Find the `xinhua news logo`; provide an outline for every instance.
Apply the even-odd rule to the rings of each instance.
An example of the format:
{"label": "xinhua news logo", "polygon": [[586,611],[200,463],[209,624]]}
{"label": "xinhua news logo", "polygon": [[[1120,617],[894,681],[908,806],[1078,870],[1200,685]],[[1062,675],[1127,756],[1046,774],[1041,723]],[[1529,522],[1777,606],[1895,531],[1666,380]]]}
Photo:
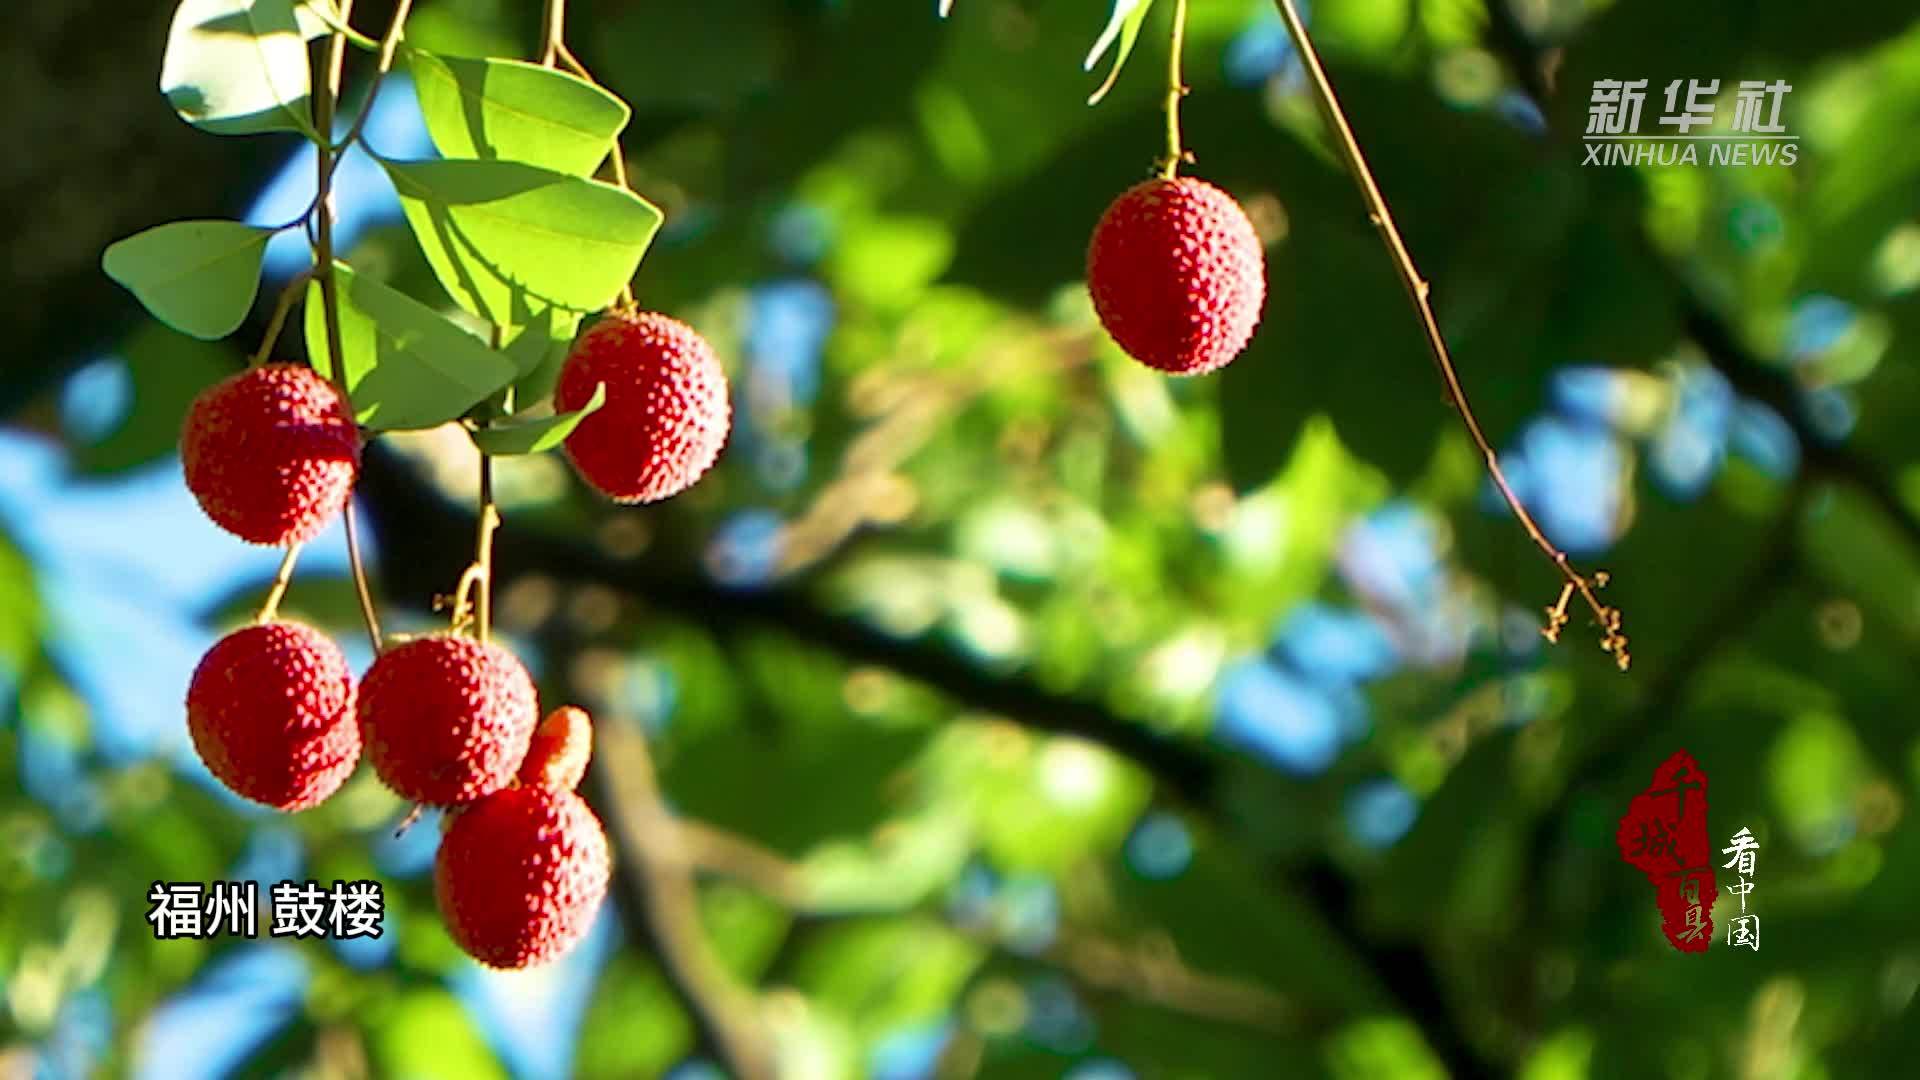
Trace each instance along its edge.
{"label": "xinhua news logo", "polygon": [[1797,135],[1790,133],[1782,117],[1783,103],[1793,87],[1784,81],[1742,80],[1732,86],[1731,112],[1724,127],[1716,127],[1723,103],[1720,79],[1674,79],[1666,84],[1655,122],[1643,131],[1641,123],[1650,80],[1600,79],[1593,83],[1584,142],[1586,166],[1700,165],[1729,166],[1792,166],[1798,161]]}

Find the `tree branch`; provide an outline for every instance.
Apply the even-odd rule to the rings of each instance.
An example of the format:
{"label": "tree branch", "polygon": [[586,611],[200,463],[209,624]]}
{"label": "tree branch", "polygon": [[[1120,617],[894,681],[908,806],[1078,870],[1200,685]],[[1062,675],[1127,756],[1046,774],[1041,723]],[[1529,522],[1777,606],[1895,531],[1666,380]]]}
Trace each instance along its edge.
{"label": "tree branch", "polygon": [[[1080,927],[1064,926],[1048,946],[1032,954],[1010,949],[1003,936],[986,927],[948,921],[953,929],[1016,960],[1037,962],[1067,974],[1084,989],[1140,1001],[1167,1011],[1268,1034],[1294,1034],[1331,1027],[1329,1017],[1307,1011],[1290,998],[1249,980],[1210,973],[1189,967],[1168,944],[1123,941]],[[703,822],[682,819],[677,824],[683,849],[694,868],[739,882],[799,914],[822,918],[905,913],[862,909],[839,912],[820,906],[800,866],[738,834]]]}
{"label": "tree branch", "polygon": [[[1165,735],[1118,717],[1103,705],[1055,694],[1024,677],[997,678],[983,673],[957,654],[888,636],[853,618],[823,612],[799,592],[784,588],[755,591],[725,589],[681,568],[664,568],[654,561],[617,558],[595,547],[525,528],[502,531],[496,539],[494,556],[503,587],[514,576],[534,571],[562,584],[608,584],[676,617],[729,634],[761,629],[785,633],[836,653],[851,663],[881,666],[950,695],[972,707],[1008,717],[1034,729],[1086,738],[1139,765],[1173,793],[1198,805],[1212,800],[1225,758],[1210,746]],[[369,447],[360,487],[375,514],[388,596],[427,608],[438,583],[459,576],[460,565],[447,574],[448,555],[469,545],[473,527],[472,515],[448,502],[376,443]]]}
{"label": "tree branch", "polygon": [[1581,573],[1543,531],[1509,483],[1494,447],[1485,435],[1471,405],[1429,298],[1430,286],[1416,266],[1322,64],[1293,0],[1275,0],[1275,5],[1305,69],[1320,113],[1375,225],[1411,305],[1447,397],[1482,458],[1484,470],[1535,548],[1553,565],[1566,584],[1559,602],[1548,608],[1547,639],[1556,643],[1567,620],[1566,601],[1576,593],[1591,610],[1602,632],[1601,648],[1610,654],[1623,673],[1630,667],[1629,641],[1622,629],[1622,612],[1598,599],[1596,588],[1605,579]]}
{"label": "tree branch", "polygon": [[[824,612],[791,587],[753,592],[724,589],[683,568],[661,567],[656,560],[618,559],[591,545],[521,527],[500,534],[494,556],[503,587],[522,574],[537,574],[559,583],[611,586],[675,617],[725,635],[765,629],[832,651],[848,663],[877,665],[938,690],[968,707],[1000,715],[1035,730],[1077,736],[1102,746],[1147,772],[1168,796],[1214,822],[1224,821],[1226,757],[1210,745],[1162,735],[1099,704],[1050,692],[1026,678],[995,676],[938,647],[888,637],[854,619]],[[441,583],[461,573],[460,553],[473,529],[473,515],[429,487],[409,466],[376,443],[370,447],[359,484],[379,536],[386,596],[427,608]],[[1306,898],[1337,939],[1366,966],[1414,1023],[1455,1078],[1491,1075],[1497,1070],[1451,1026],[1442,977],[1423,950],[1411,945],[1382,945],[1360,926],[1347,884],[1332,863],[1275,871],[1274,883]]]}
{"label": "tree branch", "polygon": [[595,726],[596,750],[588,782],[614,836],[619,858],[616,865],[628,926],[656,959],[692,1017],[701,1037],[733,1076],[743,1080],[773,1080],[776,1066],[752,997],[738,985],[715,957],[700,921],[697,892],[680,830],[662,803],[644,737],[615,723]]}

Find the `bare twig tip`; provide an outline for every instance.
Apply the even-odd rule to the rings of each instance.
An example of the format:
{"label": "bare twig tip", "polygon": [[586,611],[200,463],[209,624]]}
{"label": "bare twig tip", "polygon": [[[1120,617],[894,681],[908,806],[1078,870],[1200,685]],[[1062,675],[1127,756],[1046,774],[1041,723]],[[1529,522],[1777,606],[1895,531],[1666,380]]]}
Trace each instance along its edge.
{"label": "bare twig tip", "polygon": [[423,814],[425,807],[421,804],[415,804],[409,812],[398,824],[395,829],[394,835],[396,839],[402,837],[411,827],[417,823]]}

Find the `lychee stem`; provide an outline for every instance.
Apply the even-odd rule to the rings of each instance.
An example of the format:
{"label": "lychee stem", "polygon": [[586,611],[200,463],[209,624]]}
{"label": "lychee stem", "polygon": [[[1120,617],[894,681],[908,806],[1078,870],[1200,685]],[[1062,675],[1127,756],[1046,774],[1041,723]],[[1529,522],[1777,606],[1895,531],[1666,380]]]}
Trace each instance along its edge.
{"label": "lychee stem", "polygon": [[473,624],[475,636],[484,644],[490,640],[491,615],[492,539],[502,520],[492,493],[492,456],[482,452],[480,466],[480,492],[476,534],[475,559],[462,574],[455,591],[450,627],[457,633]]}
{"label": "lychee stem", "polygon": [[493,457],[483,452],[481,456],[479,493],[480,507],[476,548],[476,565],[478,569],[477,636],[483,644],[489,642],[491,623],[492,547],[494,533],[501,521],[493,493]]}
{"label": "lychee stem", "polygon": [[[564,42],[564,27],[566,12],[566,0],[546,0],[543,17],[544,37],[541,64],[550,68],[562,64],[576,76],[591,85],[599,85],[586,68]],[[608,160],[615,184],[625,190],[632,191],[627,174],[622,150],[617,135],[611,141]],[[635,302],[630,282],[622,284],[618,300],[622,309],[633,307]]]}
{"label": "lychee stem", "polygon": [[[318,176],[314,210],[314,271],[321,288],[331,372],[349,417],[355,416],[345,371],[332,235],[333,211],[331,195],[335,153],[330,138],[343,69],[347,35],[336,31],[330,36],[326,74],[313,91],[313,108],[316,131],[322,133],[316,156]],[[382,638],[359,545],[351,497],[343,510],[349,560],[362,613],[374,653],[380,653]],[[336,14],[343,25],[349,21],[354,0],[339,0]],[[404,17],[407,4],[403,2],[398,13]]]}
{"label": "lychee stem", "polygon": [[397,839],[401,837],[418,822],[423,815],[426,808],[424,804],[415,803],[406,815],[396,824],[393,836]]}
{"label": "lychee stem", "polygon": [[1166,179],[1174,179],[1182,162],[1191,159],[1183,145],[1180,123],[1180,104],[1187,91],[1182,74],[1182,59],[1187,10],[1187,0],[1176,0],[1170,45],[1169,76],[1165,103],[1167,144],[1167,153],[1162,165],[1162,176]]}
{"label": "lychee stem", "polygon": [[[1595,582],[1582,574],[1546,536],[1511,487],[1471,407],[1428,298],[1430,286],[1417,269],[1340,104],[1292,0],[1275,0],[1279,13],[1302,60],[1318,104],[1397,269],[1403,285],[1415,309],[1432,356],[1449,397],[1473,442],[1482,454],[1488,475],[1534,544],[1552,561],[1570,590],[1579,594],[1593,613],[1603,632],[1602,649],[1612,654],[1617,667],[1624,672],[1629,666],[1628,639],[1621,629],[1621,612],[1598,599]],[[1557,607],[1564,612],[1565,596]]]}
{"label": "lychee stem", "polygon": [[[360,136],[370,116],[386,75],[391,69],[410,9],[412,0],[397,0],[388,28],[380,44],[375,71],[370,81],[367,93],[346,135],[335,148],[335,154],[331,168],[336,169],[345,152]],[[323,138],[331,138],[330,132],[322,131]]]}
{"label": "lychee stem", "polygon": [[278,569],[270,590],[256,616],[255,622],[261,624],[268,623],[276,617],[279,605],[289,587],[294,568],[303,546],[300,542],[288,546]]}
{"label": "lychee stem", "polygon": [[298,272],[282,289],[272,316],[258,348],[248,361],[249,367],[258,367],[266,362],[281,333],[293,302],[302,292],[312,276],[311,269]]}
{"label": "lychee stem", "polygon": [[544,41],[541,62],[545,67],[554,67],[557,60],[565,48],[563,42],[566,7],[566,0],[546,0],[543,15]]}

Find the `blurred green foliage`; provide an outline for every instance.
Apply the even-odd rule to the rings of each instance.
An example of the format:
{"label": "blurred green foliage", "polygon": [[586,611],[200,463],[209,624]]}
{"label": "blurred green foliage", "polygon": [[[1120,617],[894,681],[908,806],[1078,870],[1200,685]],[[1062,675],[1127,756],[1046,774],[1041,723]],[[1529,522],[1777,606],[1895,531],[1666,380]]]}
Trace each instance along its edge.
{"label": "blurred green foliage", "polygon": [[[1530,489],[1572,507],[1614,497],[1599,555],[1634,642],[1635,670],[1620,676],[1578,616],[1554,649],[1533,632],[1559,580],[1487,494],[1376,235],[1286,62],[1239,86],[1233,52],[1273,18],[1263,1],[1195,0],[1188,29],[1186,136],[1200,174],[1237,194],[1268,239],[1269,304],[1251,350],[1217,378],[1171,382],[1129,363],[1098,330],[1079,280],[1091,223],[1159,153],[1167,4],[1148,17],[1134,61],[1097,109],[1081,60],[1107,13],[1089,0],[960,0],[944,24],[926,2],[714,0],[701,4],[579,4],[569,31],[575,52],[635,110],[626,145],[635,186],[667,212],[635,291],[707,332],[733,376],[737,432],[717,472],[667,507],[615,511],[574,490],[554,459],[501,462],[506,522],[710,590],[716,613],[742,593],[781,599],[736,620],[654,604],[629,582],[574,583],[560,566],[504,565],[498,617],[540,656],[547,700],[582,700],[604,725],[644,735],[673,810],[765,850],[703,872],[700,917],[721,964],[748,985],[793,1077],[886,1076],[875,1053],[903,1031],[937,1027],[944,1075],[1055,1076],[1110,1058],[1143,1077],[1523,1075],[1530,1078],[1899,1075],[1920,1047],[1920,841],[1915,649],[1920,643],[1920,382],[1910,358],[1920,334],[1920,27],[1902,4],[1725,3],[1316,0],[1311,26],[1436,304],[1481,421],[1503,451],[1556,406],[1569,365],[1609,370],[1604,467]],[[76,829],[21,787],[0,792],[0,1043],[25,1062],[76,991],[103,989],[113,1014],[103,1073],[132,1070],[149,1016],[234,944],[153,940],[141,915],[149,884],[225,874],[258,824],[158,760],[121,761],[96,746],[87,701],[42,645],[54,633],[33,560],[0,536],[0,682],[13,699],[0,772],[19,775],[26,735],[72,749],[104,795],[99,822]],[[292,1019],[241,1068],[248,1075],[506,1076],[503,1037],[455,992],[470,971],[434,918],[431,877],[389,875],[368,852],[404,809],[364,770],[332,803],[293,819],[311,877],[382,878],[400,931],[392,959],[365,971],[322,945],[301,945],[311,977]],[[1615,857],[1613,826],[1656,762],[1684,746],[1712,776],[1713,830],[1759,836],[1763,951],[1672,952],[1640,879]],[[1598,78],[1649,78],[1648,119],[1669,79],[1786,80],[1793,168],[1582,167],[1588,87]],[[1394,642],[1394,670],[1323,695],[1361,720],[1324,762],[1295,768],[1223,732],[1228,687],[1293,614],[1317,605],[1366,614]],[[658,1075],[707,1050],[669,971],[633,935],[636,912],[624,886],[625,941],[594,977],[570,1063],[579,1077]],[[165,459],[188,398],[239,357],[142,322],[119,347],[133,408],[105,434],[62,436],[81,488]],[[1722,442],[1698,491],[1661,481],[1691,381],[1712,373],[1796,432],[1797,463],[1781,470]],[[815,394],[794,393],[753,335],[770,284],[820,284],[833,307]],[[421,0],[408,42],[451,55],[528,56],[537,12],[498,0]],[[448,308],[404,225],[390,220],[346,254],[359,270]],[[1369,563],[1355,531],[1387,519],[1427,531],[1426,570]],[[465,505],[458,456],[428,435],[398,440],[400,468]],[[1409,830],[1372,843],[1352,812],[1357,793],[1384,779],[1418,808]],[[355,613],[342,579],[300,577],[287,608],[350,636]],[[1541,133],[1517,104],[1516,27],[1553,72]],[[725,540],[749,511],[778,520],[774,554],[735,551]],[[1845,332],[1808,345],[1803,317],[1813,296],[1849,306]],[[213,630],[248,617],[263,580],[197,615]],[[894,667],[819,628],[859,627],[912,661]],[[1308,724],[1319,707],[1265,699],[1267,725]],[[1183,837],[1160,863],[1142,855],[1146,835]],[[1184,789],[1166,771],[1176,759],[1208,770]]]}

